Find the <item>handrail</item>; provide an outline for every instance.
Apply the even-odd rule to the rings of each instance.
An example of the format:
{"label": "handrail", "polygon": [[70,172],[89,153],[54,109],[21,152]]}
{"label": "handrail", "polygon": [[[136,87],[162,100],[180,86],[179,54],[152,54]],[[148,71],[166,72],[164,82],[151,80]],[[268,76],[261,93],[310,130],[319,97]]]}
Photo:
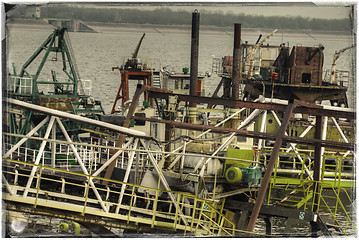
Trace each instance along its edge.
{"label": "handrail", "polygon": [[[141,211],[144,213],[139,207],[134,207],[134,201],[139,199],[143,196],[138,196],[134,197],[134,191],[139,187],[149,190],[154,190],[157,196],[153,199],[149,197],[145,199],[153,202],[153,209],[147,214],[151,215],[151,226],[166,224],[156,220],[157,215],[168,216],[172,223],[171,227],[175,226],[177,229],[181,229],[193,232],[200,227],[201,234],[212,234],[200,226],[210,226],[209,230],[215,230],[214,235],[218,235],[219,230],[227,234],[231,235],[230,233],[222,229],[224,220],[233,227],[236,225],[211,205],[215,202],[208,200],[198,198],[192,194],[179,192],[162,190],[123,182],[111,179],[106,179],[113,184],[125,184],[132,187],[132,193],[125,193],[125,195],[131,199],[129,205],[122,205],[121,209],[126,209],[127,214],[126,219],[128,223],[133,222],[135,217],[131,215],[131,211]],[[35,206],[42,204],[40,200],[46,196],[53,196],[59,198],[68,198],[78,202],[79,200],[84,208],[81,210],[82,214],[88,214],[94,206],[87,206],[87,203],[96,204],[99,208],[100,200],[99,200],[89,196],[90,187],[88,183],[89,179],[98,180],[104,180],[104,178],[89,175],[81,173],[72,172],[64,170],[11,159],[2,159],[6,162],[10,162],[27,166],[37,166],[40,170],[40,175],[36,176],[38,180],[37,188],[34,189],[36,193]],[[72,193],[64,194],[57,192],[47,191],[46,186],[41,186],[41,179],[46,179],[47,183],[49,181],[57,182],[61,187],[62,180],[52,179],[48,177],[42,177],[43,170],[46,170],[65,173],[74,176],[82,177],[88,180],[82,184],[75,184],[79,187],[84,190],[85,194],[81,196],[77,196]],[[192,212],[191,216],[185,216],[187,220],[190,220],[190,226],[187,227],[180,222],[179,214],[182,214],[178,211],[174,212],[162,212],[157,209],[158,203],[165,201],[159,199],[159,193],[163,193],[167,192],[177,193],[177,202],[178,204],[181,197],[184,201],[185,197],[193,200],[196,204],[186,204],[183,200],[179,207],[185,208],[189,208]],[[197,207],[196,202],[201,205],[208,204],[211,212],[222,219],[221,222],[207,217],[201,208]],[[107,206],[115,206],[119,204],[108,200],[102,200]],[[100,186],[96,186],[95,189],[100,192],[108,192],[108,190]],[[109,194],[119,194],[120,191],[111,190]],[[21,186],[16,186],[12,185],[11,187],[14,187],[20,190],[25,188]],[[5,171],[8,176],[15,173],[10,171]],[[70,185],[76,186],[74,184],[67,181],[68,189]],[[31,198],[32,191],[30,186],[29,193],[30,193],[29,198]],[[30,177],[26,174],[20,174],[24,177]],[[103,214],[100,207],[99,210]]]}
{"label": "handrail", "polygon": [[[102,145],[92,144],[81,142],[72,142],[71,144],[77,145],[79,146],[98,147],[107,149],[118,150],[132,151],[146,153],[161,153],[166,154],[183,156],[183,155],[187,156],[200,157],[204,156],[205,157],[209,157],[209,155],[192,153],[184,152],[186,153],[180,152],[172,152],[160,151],[152,150],[140,149],[120,148],[122,147],[108,146]],[[3,132],[3,135],[19,137],[30,139],[39,140],[43,140],[43,138],[18,134],[10,133]],[[217,156],[213,156],[212,158],[217,159],[229,160],[233,160],[241,162],[249,162],[254,163],[255,161],[246,160],[234,158]],[[71,143],[66,141],[60,140],[50,139],[46,139],[47,142],[53,142],[65,144],[69,144]]]}
{"label": "handrail", "polygon": [[[305,159],[302,163],[297,161],[297,164],[303,164],[298,179],[300,179],[300,184],[294,187],[289,188],[289,183],[285,186],[283,186],[276,181],[276,179],[281,170],[277,167],[281,163],[285,163],[290,164],[290,161],[286,161],[280,160],[280,157],[277,158],[275,168],[272,177],[272,181],[269,188],[268,197],[268,202],[273,204],[278,203],[283,204],[283,200],[288,205],[299,208],[303,207],[303,210],[307,210],[319,212],[319,210],[323,208],[328,210],[331,216],[344,234],[348,234],[348,223],[356,233],[357,230],[355,226],[340,198],[339,192],[343,190],[350,203],[353,203],[348,193],[342,186],[342,176],[352,176],[348,174],[344,175],[343,170],[345,168],[354,169],[353,165],[344,164],[344,159],[354,159],[350,157],[323,155],[320,181],[316,181],[309,179],[309,176],[303,177],[307,169],[314,165],[314,160],[304,167]],[[272,195],[274,189],[290,192],[290,194],[283,199],[282,197],[279,198]],[[346,217],[344,228],[342,222],[337,219],[340,213],[339,207]],[[291,196],[291,193],[300,193],[302,197]],[[315,196],[318,196],[319,202],[315,202]],[[259,159],[261,161],[265,163],[266,159]],[[283,153],[283,155],[288,155],[288,153]],[[328,161],[333,161],[336,163],[331,163]],[[329,195],[334,193],[334,197]],[[297,155],[295,152],[291,155]],[[319,183],[319,189],[316,187]]]}

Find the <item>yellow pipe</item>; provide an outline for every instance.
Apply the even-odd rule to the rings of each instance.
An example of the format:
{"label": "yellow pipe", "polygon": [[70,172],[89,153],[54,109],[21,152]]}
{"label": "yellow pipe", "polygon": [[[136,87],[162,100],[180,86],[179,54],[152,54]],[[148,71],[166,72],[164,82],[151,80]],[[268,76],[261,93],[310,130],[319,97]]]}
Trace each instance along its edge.
{"label": "yellow pipe", "polygon": [[80,233],[80,228],[81,230],[80,225],[80,224],[76,222],[72,221],[74,222],[71,222],[71,226],[72,225],[74,229],[74,233],[75,235],[79,235]]}
{"label": "yellow pipe", "polygon": [[62,231],[60,230],[64,231],[68,231],[69,229],[69,225],[66,223],[60,223],[59,226],[59,230]]}

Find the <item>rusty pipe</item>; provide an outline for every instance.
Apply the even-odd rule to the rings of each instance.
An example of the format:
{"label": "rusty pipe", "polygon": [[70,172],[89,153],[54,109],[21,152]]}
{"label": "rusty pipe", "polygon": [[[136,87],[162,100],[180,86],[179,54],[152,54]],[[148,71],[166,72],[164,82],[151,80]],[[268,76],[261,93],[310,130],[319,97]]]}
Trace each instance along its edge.
{"label": "rusty pipe", "polygon": [[240,77],[240,54],[241,28],[241,24],[236,23],[234,26],[234,39],[233,58],[232,77],[232,100],[239,100],[239,95]]}
{"label": "rusty pipe", "polygon": [[[192,24],[191,45],[191,50],[190,81],[190,95],[192,96],[196,96],[197,94],[197,89],[198,69],[198,65],[199,35],[199,30],[200,14],[196,9],[192,14]],[[196,107],[196,103],[192,102],[194,103],[190,103],[190,107]]]}

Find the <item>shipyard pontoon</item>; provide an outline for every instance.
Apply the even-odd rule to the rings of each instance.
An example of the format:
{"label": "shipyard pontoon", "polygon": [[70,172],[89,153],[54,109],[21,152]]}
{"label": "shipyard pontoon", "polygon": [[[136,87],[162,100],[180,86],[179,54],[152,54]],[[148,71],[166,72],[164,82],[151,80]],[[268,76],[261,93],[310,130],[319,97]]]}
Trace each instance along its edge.
{"label": "shipyard pontoon", "polygon": [[[3,134],[3,197],[8,215],[9,230],[14,235],[17,228],[10,225],[31,226],[29,219],[49,227],[48,234],[54,234],[54,227],[35,217],[40,215],[53,220],[63,236],[72,231],[73,236],[88,230],[99,236],[117,236],[120,228],[125,233],[139,233],[174,234],[182,236],[279,236],[272,232],[273,218],[285,219],[288,230],[297,220],[312,229],[292,236],[314,236],[320,232],[325,235],[354,235],[357,231],[353,220],[356,214],[353,204],[352,191],[355,187],[354,162],[354,132],[350,131],[354,123],[355,113],[351,109],[334,106],[323,106],[291,97],[301,95],[294,91],[287,100],[273,98],[281,92],[259,90],[258,82],[267,89],[267,81],[273,89],[279,89],[275,76],[279,79],[286,75],[277,68],[270,74],[271,79],[257,80],[255,70],[246,77],[238,67],[245,58],[240,43],[240,26],[236,23],[232,76],[224,76],[222,82],[229,86],[228,94],[222,98],[200,96],[197,67],[198,60],[199,12],[193,12],[191,64],[188,92],[157,88],[154,74],[161,80],[161,70],[137,58],[140,43],[135,52],[120,68],[121,82],[112,110],[113,115],[122,109],[121,124],[110,123],[111,117],[104,115],[99,103],[92,105],[88,95],[79,94],[78,75],[70,63],[70,72],[63,68],[70,80],[59,83],[54,72],[52,81],[45,81],[55,89],[46,97],[37,85],[46,83],[39,78],[43,63],[34,76],[26,72],[26,68],[33,60],[26,62],[19,76],[10,76],[11,87],[8,92],[5,127]],[[33,56],[46,49],[46,58],[50,51],[68,57],[63,64],[72,59],[63,29],[57,29]],[[310,56],[309,63],[322,56],[322,48],[302,48]],[[129,81],[133,76],[140,81],[130,102]],[[244,84],[253,84],[245,99],[240,99],[241,78]],[[63,98],[67,108],[43,103],[45,98],[50,98],[57,102]],[[265,219],[266,229],[253,231],[258,217]],[[222,114],[222,118],[208,118],[214,112]],[[320,70],[321,65],[317,63],[309,66]],[[138,107],[141,96],[144,96],[143,106]],[[294,118],[298,114],[303,115],[301,122]],[[336,98],[339,104],[345,98]],[[335,126],[328,132],[329,124]],[[257,66],[255,60],[249,65]],[[290,233],[285,230],[282,236]],[[85,132],[87,137],[79,136]],[[199,108],[200,103],[206,107]]]}

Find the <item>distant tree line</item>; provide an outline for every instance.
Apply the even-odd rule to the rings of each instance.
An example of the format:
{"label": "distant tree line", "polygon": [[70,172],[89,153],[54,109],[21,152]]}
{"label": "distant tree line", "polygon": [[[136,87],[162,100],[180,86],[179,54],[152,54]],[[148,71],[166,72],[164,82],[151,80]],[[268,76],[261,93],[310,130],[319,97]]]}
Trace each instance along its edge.
{"label": "distant tree line", "polygon": [[[184,10],[174,11],[167,7],[162,7],[151,10],[141,10],[134,8],[100,8],[80,7],[61,5],[45,5],[41,7],[41,18],[59,18],[74,19],[86,21],[101,22],[127,23],[144,24],[179,25],[187,25],[191,24],[191,14],[193,13]],[[201,25],[224,27],[233,26],[234,23],[240,23],[246,28],[307,29],[313,30],[336,31],[350,31],[351,26],[350,19],[324,19],[296,17],[282,17],[255,15],[236,14],[232,13],[226,14],[221,11],[201,11]],[[36,7],[32,6],[21,5],[12,12],[11,17],[30,17],[34,15]]]}

